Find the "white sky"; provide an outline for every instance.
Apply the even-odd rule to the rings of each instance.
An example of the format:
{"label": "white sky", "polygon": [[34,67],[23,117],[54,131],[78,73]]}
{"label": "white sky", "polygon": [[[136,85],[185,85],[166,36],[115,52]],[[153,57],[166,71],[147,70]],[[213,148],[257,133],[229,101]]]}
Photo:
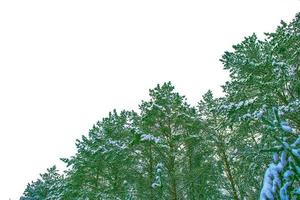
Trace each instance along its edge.
{"label": "white sky", "polygon": [[126,0],[118,1],[112,0],[102,1],[52,0],[47,1],[1,0],[0,5],[0,173],[0,200],[18,199],[28,182],[35,179],[50,166],[57,164],[62,167],[59,157],[68,157],[75,152],[75,139],[88,132],[94,123],[114,108],[121,109],[136,109],[141,100],[148,98],[148,89],[159,83],[171,80],[181,94],[186,95],[191,103],[195,104],[208,89],[212,89],[217,96],[221,95],[221,86],[227,79],[227,73],[223,71],[219,60],[223,52],[253,32],[260,33],[273,31],[282,19],[291,20],[300,7],[300,0],[243,0],[173,1],[154,0],[148,1],[138,0],[134,1]]}

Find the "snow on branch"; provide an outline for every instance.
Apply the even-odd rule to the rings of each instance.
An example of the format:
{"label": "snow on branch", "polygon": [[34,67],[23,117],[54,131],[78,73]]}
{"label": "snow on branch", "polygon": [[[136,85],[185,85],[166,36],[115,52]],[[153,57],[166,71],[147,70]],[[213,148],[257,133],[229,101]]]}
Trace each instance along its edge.
{"label": "snow on branch", "polygon": [[141,137],[141,141],[153,141],[155,143],[159,143],[161,141],[160,138],[154,136],[150,134],[142,134]]}

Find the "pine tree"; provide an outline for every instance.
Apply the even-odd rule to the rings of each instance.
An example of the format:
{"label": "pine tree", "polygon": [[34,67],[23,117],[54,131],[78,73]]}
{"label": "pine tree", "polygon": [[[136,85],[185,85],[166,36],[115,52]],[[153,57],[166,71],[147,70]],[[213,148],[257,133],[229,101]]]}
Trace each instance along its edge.
{"label": "pine tree", "polygon": [[58,173],[58,171],[54,165],[53,167],[49,168],[46,173],[40,174],[40,178],[37,180],[28,184],[24,192],[24,195],[19,199],[22,200],[39,200],[43,199],[48,200],[57,200],[64,199],[65,182],[64,177]]}

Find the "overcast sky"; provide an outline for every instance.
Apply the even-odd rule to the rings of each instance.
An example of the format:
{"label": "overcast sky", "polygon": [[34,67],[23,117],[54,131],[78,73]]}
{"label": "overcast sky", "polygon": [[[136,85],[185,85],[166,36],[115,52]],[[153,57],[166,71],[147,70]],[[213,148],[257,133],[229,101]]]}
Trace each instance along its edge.
{"label": "overcast sky", "polygon": [[281,19],[290,21],[300,8],[300,0],[243,0],[173,1],[155,0],[148,1],[138,0],[134,1],[124,0],[120,1],[110,0],[104,1],[50,0],[46,1],[2,0],[0,4],[0,160],[0,200],[17,200],[25,188],[27,182],[34,180],[49,167],[56,163],[62,169],[61,157],[68,157],[75,153],[75,140],[88,131],[96,121],[106,116],[113,108],[122,109],[136,109],[141,100],[148,98],[148,89],[166,81],[172,81],[179,92],[187,97],[190,103],[195,104],[208,89],[212,89],[216,96],[222,95],[220,86],[229,78],[219,61],[223,52],[231,49],[232,45],[241,41],[244,37],[255,32],[262,36],[263,32],[274,31]]}

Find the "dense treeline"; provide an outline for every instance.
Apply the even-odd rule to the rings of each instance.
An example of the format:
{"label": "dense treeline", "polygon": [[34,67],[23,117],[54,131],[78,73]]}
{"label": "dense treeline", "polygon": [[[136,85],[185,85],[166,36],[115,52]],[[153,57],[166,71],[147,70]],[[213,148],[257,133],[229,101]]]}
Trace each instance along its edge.
{"label": "dense treeline", "polygon": [[[175,91],[174,87],[170,82],[159,85],[149,91],[150,100],[141,102],[138,111],[114,111],[93,126],[89,133],[76,142],[77,152],[73,157],[61,159],[69,168],[63,174],[59,174],[55,166],[50,168],[38,180],[28,184],[21,200],[33,200],[116,199],[126,200],[145,199],[149,200],[164,199],[178,200],[215,199],[299,199],[300,157],[299,141],[300,118],[300,14],[289,24],[282,22],[275,32],[266,34],[266,39],[260,40],[253,34],[234,46],[232,52],[225,52],[221,60],[225,69],[230,72],[230,79],[223,87],[226,96],[214,99],[212,92],[208,91],[195,107],[187,103],[186,98]],[[274,162],[270,165],[271,159],[274,154]]]}

